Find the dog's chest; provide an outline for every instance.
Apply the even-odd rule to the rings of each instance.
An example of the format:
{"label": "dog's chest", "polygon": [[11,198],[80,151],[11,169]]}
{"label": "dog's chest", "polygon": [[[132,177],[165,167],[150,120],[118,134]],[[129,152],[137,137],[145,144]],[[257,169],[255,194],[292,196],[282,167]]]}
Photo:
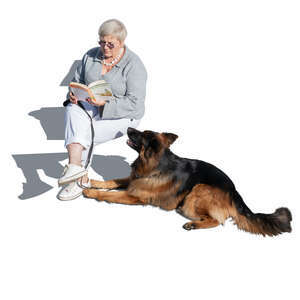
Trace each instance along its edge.
{"label": "dog's chest", "polygon": [[131,196],[137,197],[143,202],[150,205],[157,206],[161,208],[166,210],[175,209],[177,205],[176,200],[176,194],[178,189],[178,185],[174,183],[172,179],[168,176],[154,176],[152,177],[140,178],[133,180],[127,190]]}

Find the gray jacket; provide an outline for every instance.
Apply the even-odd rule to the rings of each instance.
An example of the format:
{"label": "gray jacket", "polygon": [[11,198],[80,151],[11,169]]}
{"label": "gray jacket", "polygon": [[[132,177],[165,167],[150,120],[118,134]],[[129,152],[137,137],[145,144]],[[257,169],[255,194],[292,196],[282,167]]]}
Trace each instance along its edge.
{"label": "gray jacket", "polygon": [[84,55],[82,60],[75,73],[75,75],[72,81],[82,83],[87,85],[97,80],[104,80],[111,85],[113,96],[112,100],[109,100],[104,106],[99,108],[101,117],[103,119],[113,119],[126,118],[141,119],[144,114],[145,108],[144,101],[145,103],[147,72],[139,57],[125,46],[125,52],[122,58],[108,73],[101,75],[102,69],[102,64],[100,60],[102,55],[100,46],[90,50]]}

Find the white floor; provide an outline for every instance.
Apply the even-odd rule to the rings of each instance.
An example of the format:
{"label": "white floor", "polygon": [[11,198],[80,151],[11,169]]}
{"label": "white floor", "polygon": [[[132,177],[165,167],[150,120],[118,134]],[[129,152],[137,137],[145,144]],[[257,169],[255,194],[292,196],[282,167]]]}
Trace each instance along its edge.
{"label": "white floor", "polygon": [[[12,2],[0,22],[5,33],[0,36],[5,45],[2,56],[1,82],[8,86],[3,90],[1,126],[2,130],[2,195],[0,203],[0,299],[52,299],[201,299],[296,299],[299,292],[296,273],[299,269],[299,160],[299,43],[298,39],[299,9],[294,2],[248,1],[200,1],[196,7],[196,1],[141,4],[137,1],[116,1],[112,4],[85,0],[89,13],[84,15],[81,2],[58,1],[47,4],[34,1],[18,2],[19,9],[17,13]],[[254,211],[269,213],[282,206],[289,207],[293,215],[293,232],[273,238],[265,238],[240,231],[230,222],[217,228],[187,232],[181,228],[187,220],[173,212],[167,212],[151,207],[132,207],[102,203],[81,197],[73,201],[61,202],[55,198],[58,191],[56,173],[66,161],[64,154],[63,141],[48,139],[40,121],[28,113],[51,107],[58,110],[67,90],[60,84],[74,61],[80,59],[86,50],[97,45],[97,28],[103,20],[116,16],[128,26],[128,46],[142,58],[149,73],[146,114],[139,129],[173,132],[180,136],[171,149],[178,155],[208,161],[218,166],[232,178],[248,206]],[[126,136],[117,140],[98,146],[95,153],[99,161],[114,156],[123,169],[136,158],[136,153],[126,145]],[[91,171],[92,178],[101,178],[101,164]],[[20,199],[26,185],[29,189],[26,199]],[[23,168],[17,165],[18,158]],[[40,195],[28,197],[36,192]]]}

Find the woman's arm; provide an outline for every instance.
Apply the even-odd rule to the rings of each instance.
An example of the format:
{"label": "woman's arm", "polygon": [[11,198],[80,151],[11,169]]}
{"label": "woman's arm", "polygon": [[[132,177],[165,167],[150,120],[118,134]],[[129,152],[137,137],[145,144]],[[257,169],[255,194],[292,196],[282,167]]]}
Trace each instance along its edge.
{"label": "woman's arm", "polygon": [[105,104],[103,110],[102,115],[102,119],[121,118],[131,118],[134,114],[138,119],[142,117],[144,113],[144,104],[146,92],[146,87],[147,73],[145,68],[143,64],[140,59],[136,59],[132,64],[129,69],[127,74],[126,89],[126,94],[120,98],[115,96]]}
{"label": "woman's arm", "polygon": [[72,80],[72,82],[76,82],[80,83],[85,84],[84,74],[84,70],[87,58],[87,54],[85,54],[82,59],[79,65],[77,67],[74,76]]}

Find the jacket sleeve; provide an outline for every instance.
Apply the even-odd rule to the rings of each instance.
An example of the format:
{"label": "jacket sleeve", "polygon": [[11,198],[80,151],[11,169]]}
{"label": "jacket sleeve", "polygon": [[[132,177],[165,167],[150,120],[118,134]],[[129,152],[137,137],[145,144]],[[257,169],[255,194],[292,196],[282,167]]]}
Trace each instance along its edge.
{"label": "jacket sleeve", "polygon": [[144,105],[146,93],[146,89],[147,73],[145,68],[143,64],[140,59],[136,59],[129,68],[127,75],[126,84],[126,94],[120,98],[115,96],[104,105],[102,112],[102,119],[107,119],[128,118],[133,115],[137,112],[144,112]]}

